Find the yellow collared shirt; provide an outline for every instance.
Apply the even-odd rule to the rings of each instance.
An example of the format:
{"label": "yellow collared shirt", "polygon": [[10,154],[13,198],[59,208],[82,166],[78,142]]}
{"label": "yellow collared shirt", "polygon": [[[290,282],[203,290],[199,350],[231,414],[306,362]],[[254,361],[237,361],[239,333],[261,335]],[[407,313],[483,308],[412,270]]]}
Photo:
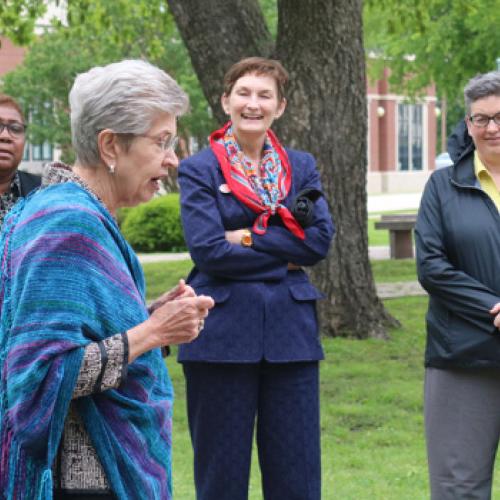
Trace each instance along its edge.
{"label": "yellow collared shirt", "polygon": [[494,180],[480,159],[476,150],[474,154],[474,159],[475,175],[478,180],[483,191],[486,192],[495,204],[498,210],[500,211],[500,194],[499,190],[496,185]]}

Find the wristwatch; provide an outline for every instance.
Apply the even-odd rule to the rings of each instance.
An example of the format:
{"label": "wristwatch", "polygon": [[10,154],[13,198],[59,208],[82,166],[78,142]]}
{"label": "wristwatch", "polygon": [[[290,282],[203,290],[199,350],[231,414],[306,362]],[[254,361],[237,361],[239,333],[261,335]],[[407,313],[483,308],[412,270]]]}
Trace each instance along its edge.
{"label": "wristwatch", "polygon": [[245,247],[251,247],[253,242],[252,238],[252,234],[250,230],[248,229],[244,229],[243,232],[243,234],[240,241],[241,245]]}

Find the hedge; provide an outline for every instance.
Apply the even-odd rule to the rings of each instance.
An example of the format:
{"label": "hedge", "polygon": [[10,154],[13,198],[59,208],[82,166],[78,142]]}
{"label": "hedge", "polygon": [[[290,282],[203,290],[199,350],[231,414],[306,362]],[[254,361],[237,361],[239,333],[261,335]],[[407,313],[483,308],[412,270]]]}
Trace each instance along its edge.
{"label": "hedge", "polygon": [[149,202],[121,212],[119,217],[122,233],[134,249],[139,252],[154,252],[185,251],[186,249],[180,217],[179,195],[175,192],[154,199]]}

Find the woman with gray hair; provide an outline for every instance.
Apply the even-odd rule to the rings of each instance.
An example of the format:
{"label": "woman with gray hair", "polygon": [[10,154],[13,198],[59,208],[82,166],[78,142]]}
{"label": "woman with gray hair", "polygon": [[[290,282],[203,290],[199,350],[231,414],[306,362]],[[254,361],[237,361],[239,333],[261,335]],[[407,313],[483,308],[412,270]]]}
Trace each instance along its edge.
{"label": "woman with gray hair", "polygon": [[172,388],[160,347],[189,342],[198,336],[213,301],[210,297],[198,296],[181,280],[176,288],[164,294],[148,309],[145,304],[144,279],[138,259],[119,231],[115,218],[117,209],[147,201],[155,194],[168,168],[177,167],[176,146],[176,117],[187,109],[187,96],[167,73],[145,62],[130,60],[92,69],[76,78],[70,97],[72,134],[77,163],[71,168],[60,163],[52,164],[43,178],[43,188],[17,205],[4,222],[1,244],[2,252],[0,350],[0,490],[4,499],[67,498],[171,499],[171,420]]}
{"label": "woman with gray hair", "polygon": [[416,226],[417,265],[419,280],[429,294],[429,306],[427,316],[427,343],[425,357],[425,421],[432,500],[490,499],[494,464],[500,436],[500,280],[498,272],[500,257],[500,73],[495,71],[472,78],[464,89],[466,117],[458,126],[448,142],[448,148],[455,165],[435,172],[429,180],[423,195]]}

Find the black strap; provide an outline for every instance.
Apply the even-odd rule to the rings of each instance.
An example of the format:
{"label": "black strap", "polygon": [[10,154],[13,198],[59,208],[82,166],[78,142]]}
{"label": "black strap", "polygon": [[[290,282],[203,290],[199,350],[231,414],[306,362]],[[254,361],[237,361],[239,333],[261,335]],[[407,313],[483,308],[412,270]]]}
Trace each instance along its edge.
{"label": "black strap", "polygon": [[102,381],[106,368],[108,361],[108,354],[105,346],[102,340],[98,344],[101,356],[101,369],[98,377],[95,383],[94,390],[94,392],[101,392],[101,387]]}

